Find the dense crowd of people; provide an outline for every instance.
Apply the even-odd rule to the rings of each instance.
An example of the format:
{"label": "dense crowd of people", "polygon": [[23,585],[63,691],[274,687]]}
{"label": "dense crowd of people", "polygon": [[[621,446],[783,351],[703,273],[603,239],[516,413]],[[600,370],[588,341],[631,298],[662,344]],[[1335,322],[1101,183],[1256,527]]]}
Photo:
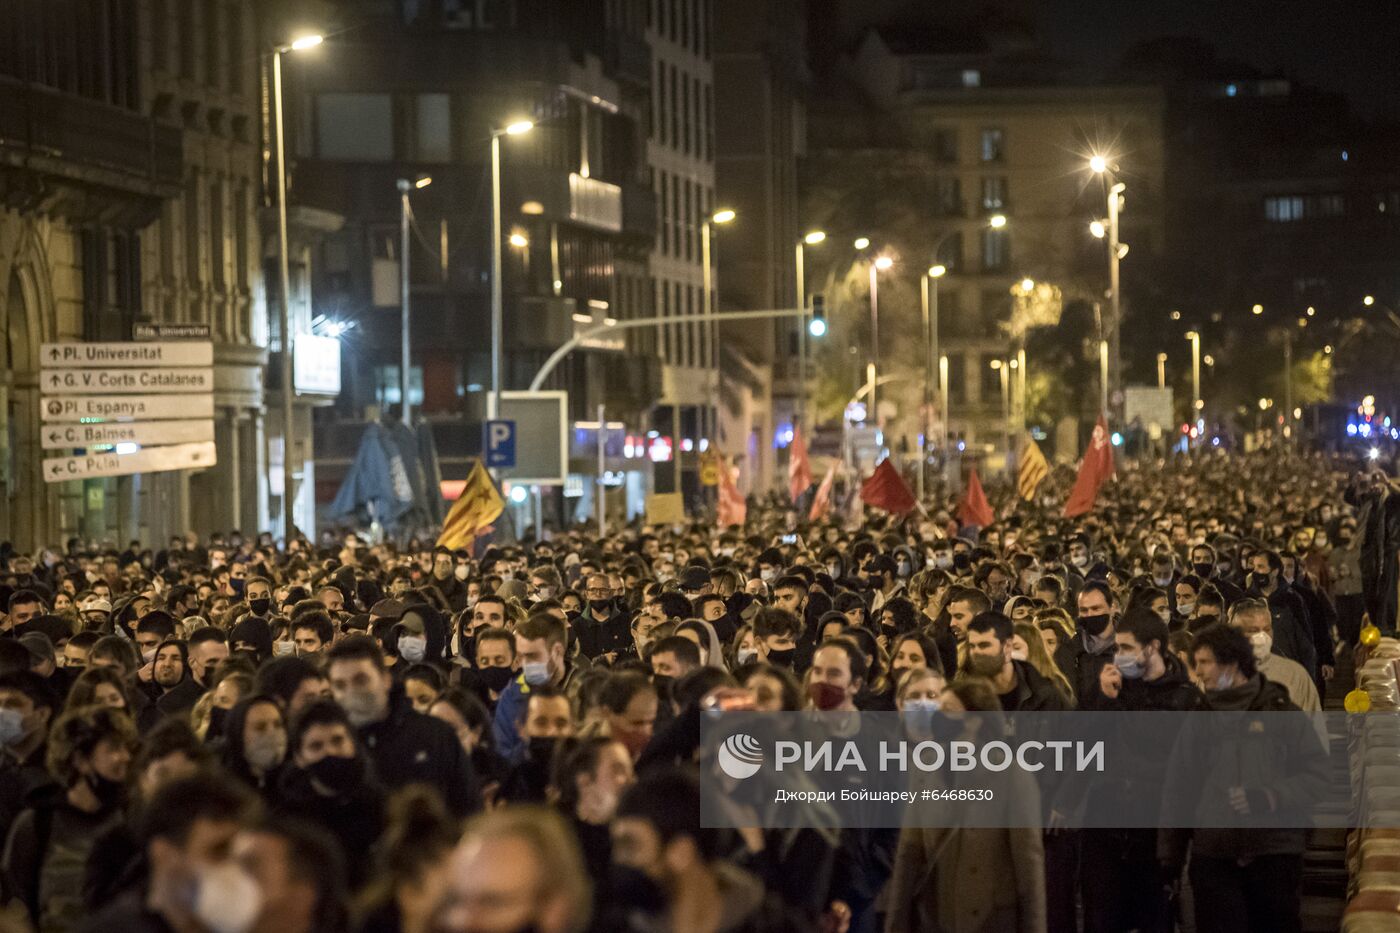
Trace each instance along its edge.
{"label": "dense crowd of people", "polygon": [[[994,488],[995,524],[961,529],[946,497],[904,519],[881,515],[809,525],[783,506],[751,507],[748,527],[624,528],[600,541],[581,528],[518,545],[453,552],[420,540],[373,544],[353,534],[276,546],[269,535],[184,536],[157,550],[68,544],[31,555],[0,548],[0,874],[12,928],[45,931],[576,933],[580,931],[1032,931],[1299,930],[1303,830],[715,829],[701,825],[697,755],[701,711],[720,697],[741,708],[774,711],[1319,710],[1339,652],[1355,645],[1365,617],[1394,630],[1397,559],[1387,543],[1389,510],[1400,505],[1382,476],[1353,474],[1322,458],[1213,456],[1127,465],[1102,491],[1094,513],[1065,521],[1049,499],[1028,504]],[[1099,788],[1103,794],[1138,794],[1163,778],[1169,745],[1143,736],[1136,786]],[[1299,792],[1320,777],[1312,760],[1298,768]],[[1254,792],[1238,806],[1270,809],[1273,795]]]}

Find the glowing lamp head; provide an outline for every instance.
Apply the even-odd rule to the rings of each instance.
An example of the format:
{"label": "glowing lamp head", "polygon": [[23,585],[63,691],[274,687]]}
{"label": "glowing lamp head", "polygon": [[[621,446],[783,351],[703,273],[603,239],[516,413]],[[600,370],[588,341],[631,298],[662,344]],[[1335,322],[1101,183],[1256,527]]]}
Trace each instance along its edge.
{"label": "glowing lamp head", "polygon": [[519,233],[514,233],[509,236],[509,242],[512,247],[520,248],[524,248],[528,246],[529,242],[528,238],[524,235]]}
{"label": "glowing lamp head", "polygon": [[318,46],[323,43],[324,37],[319,34],[312,34],[310,35],[300,36],[292,41],[289,46],[292,51],[300,51],[312,48]]}
{"label": "glowing lamp head", "polygon": [[809,332],[812,337],[819,338],[825,336],[827,332],[827,323],[824,319],[818,318],[814,318],[809,322],[808,327]]}
{"label": "glowing lamp head", "polygon": [[853,245],[856,250],[866,250],[870,245],[870,238],[861,236],[854,241]]}
{"label": "glowing lamp head", "polygon": [[504,132],[508,135],[521,135],[530,132],[535,126],[534,121],[526,119],[512,122],[505,127]]}
{"label": "glowing lamp head", "polygon": [[930,267],[928,271],[929,278],[940,278],[947,274],[947,267],[941,264],[937,264]]}
{"label": "glowing lamp head", "polygon": [[1103,239],[1106,235],[1106,227],[1102,221],[1096,220],[1089,225],[1089,229],[1092,236],[1099,239]]}
{"label": "glowing lamp head", "polygon": [[875,260],[874,265],[877,270],[881,271],[885,271],[889,269],[893,266],[893,260],[888,256],[880,256]]}
{"label": "glowing lamp head", "polygon": [[808,233],[804,236],[803,241],[806,245],[816,245],[824,241],[826,237],[825,231],[813,231]]}
{"label": "glowing lamp head", "polygon": [[1022,292],[1028,293],[1034,290],[1035,286],[1034,280],[1030,278],[1024,278],[1019,284]]}
{"label": "glowing lamp head", "polygon": [[1089,166],[1090,170],[1097,174],[1101,174],[1107,170],[1107,163],[1104,157],[1100,155],[1093,155],[1089,161]]}
{"label": "glowing lamp head", "polygon": [[1369,307],[1375,304],[1375,300],[1374,296],[1370,295],[1366,295],[1363,299],[1363,305]]}
{"label": "glowing lamp head", "polygon": [[1262,315],[1264,309],[1262,305],[1257,303],[1252,306],[1252,314],[1257,316]]}
{"label": "glowing lamp head", "polygon": [[1000,229],[1005,227],[1008,221],[1005,215],[997,214],[988,218],[988,226],[994,229]]}
{"label": "glowing lamp head", "polygon": [[724,224],[732,222],[737,216],[735,211],[731,209],[722,209],[717,211],[712,215],[711,220],[714,224]]}

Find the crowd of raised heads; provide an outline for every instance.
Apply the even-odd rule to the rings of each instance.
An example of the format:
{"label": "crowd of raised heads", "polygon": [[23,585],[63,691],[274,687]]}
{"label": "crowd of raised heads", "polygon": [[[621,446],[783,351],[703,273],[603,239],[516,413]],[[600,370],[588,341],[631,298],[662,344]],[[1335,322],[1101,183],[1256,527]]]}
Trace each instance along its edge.
{"label": "crowd of raised heads", "polygon": [[[985,528],[959,528],[954,498],[938,498],[905,518],[869,513],[809,524],[783,505],[752,503],[745,528],[624,526],[600,540],[586,528],[552,532],[542,540],[451,551],[427,539],[373,542],[352,532],[287,543],[235,532],[113,547],[73,541],[29,554],[0,546],[0,863],[7,930],[484,933],[612,931],[1141,930],[1298,930],[1303,831],[714,829],[700,823],[699,732],[704,709],[893,711],[933,718],[969,711],[1319,709],[1340,652],[1354,646],[1365,621],[1394,630],[1397,559],[1385,549],[1390,483],[1328,459],[1223,456],[1122,465],[1090,514],[1071,519],[992,487],[997,519]],[[1139,780],[1149,787],[1167,767],[1148,748]],[[1297,764],[1300,782],[1316,778],[1317,762]],[[1239,804],[1269,808],[1262,792]]]}

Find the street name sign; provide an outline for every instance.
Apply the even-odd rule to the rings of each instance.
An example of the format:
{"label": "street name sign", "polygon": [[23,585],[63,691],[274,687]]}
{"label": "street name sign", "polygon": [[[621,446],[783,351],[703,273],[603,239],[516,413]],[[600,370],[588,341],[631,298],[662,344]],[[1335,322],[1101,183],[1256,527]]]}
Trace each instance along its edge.
{"label": "street name sign", "polygon": [[185,469],[201,469],[216,465],[215,443],[211,442],[200,442],[142,449],[129,454],[98,453],[81,456],[46,458],[42,461],[42,472],[45,482],[62,482],[86,478],[105,477]]}
{"label": "street name sign", "polygon": [[100,369],[46,369],[41,372],[40,387],[44,394],[131,393],[208,393],[213,391],[214,383],[212,367],[198,368]]}
{"label": "street name sign", "polygon": [[140,422],[113,422],[45,425],[41,431],[42,449],[65,449],[124,444],[134,444],[144,446],[211,441],[215,439],[214,422],[210,419],[196,420],[175,420]]}
{"label": "street name sign", "polygon": [[207,367],[213,365],[213,343],[205,341],[178,341],[171,342],[46,343],[42,345],[40,358],[44,368],[78,367]]}
{"label": "street name sign", "polygon": [[40,399],[41,414],[43,422],[73,422],[119,420],[144,421],[166,419],[211,419],[214,413],[213,396],[208,393],[189,395],[76,396],[52,397]]}
{"label": "street name sign", "polygon": [[204,323],[167,323],[163,324],[143,323],[135,323],[132,327],[133,339],[137,341],[170,340],[210,340],[211,334],[210,324]]}

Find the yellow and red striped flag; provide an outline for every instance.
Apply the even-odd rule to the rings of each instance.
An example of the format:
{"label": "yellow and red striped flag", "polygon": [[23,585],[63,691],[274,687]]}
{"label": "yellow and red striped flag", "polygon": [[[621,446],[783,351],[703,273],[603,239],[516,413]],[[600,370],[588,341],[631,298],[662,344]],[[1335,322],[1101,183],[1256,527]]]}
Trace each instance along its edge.
{"label": "yellow and red striped flag", "polygon": [[481,461],[477,459],[458,499],[453,505],[445,519],[437,545],[454,550],[469,547],[476,537],[484,533],[504,509],[505,502]]}
{"label": "yellow and red striped flag", "polygon": [[1025,443],[1018,463],[1017,474],[1018,493],[1023,500],[1029,501],[1033,498],[1038,487],[1049,473],[1048,462],[1034,440],[1028,435],[1025,439]]}

